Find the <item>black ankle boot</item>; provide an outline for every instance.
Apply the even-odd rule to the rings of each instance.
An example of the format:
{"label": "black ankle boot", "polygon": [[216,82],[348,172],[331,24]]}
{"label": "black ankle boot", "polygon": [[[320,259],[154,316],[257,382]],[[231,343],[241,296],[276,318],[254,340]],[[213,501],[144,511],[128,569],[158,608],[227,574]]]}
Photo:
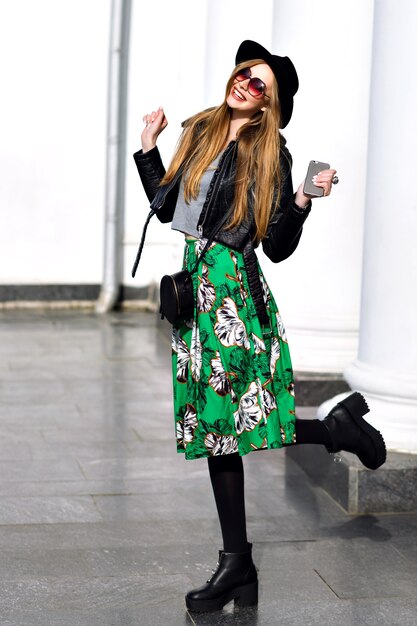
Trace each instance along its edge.
{"label": "black ankle boot", "polygon": [[333,453],[343,450],[356,454],[362,463],[369,469],[376,469],[386,461],[386,449],[384,440],[380,432],[364,420],[362,416],[370,411],[361,393],[355,392],[337,404],[322,422],[330,434],[332,445],[326,446],[329,452]]}
{"label": "black ankle boot", "polygon": [[257,572],[252,560],[251,549],[252,545],[248,543],[249,551],[242,553],[229,553],[219,550],[219,561],[213,574],[206,584],[187,593],[186,598],[186,605],[188,609],[197,612],[205,612],[219,610],[232,600],[240,606],[249,606],[256,605],[258,600],[258,587]]}

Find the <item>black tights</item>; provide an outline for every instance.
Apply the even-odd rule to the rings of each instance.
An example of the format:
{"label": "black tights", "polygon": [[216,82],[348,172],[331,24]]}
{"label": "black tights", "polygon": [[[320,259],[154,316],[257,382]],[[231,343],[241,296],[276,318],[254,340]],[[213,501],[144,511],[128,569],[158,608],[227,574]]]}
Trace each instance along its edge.
{"label": "black tights", "polygon": [[[223,551],[237,553],[246,551],[248,547],[246,528],[245,502],[244,495],[244,474],[242,458],[238,453],[225,455],[208,458],[208,466],[223,538]],[[304,444],[308,443],[330,445],[330,439],[326,427],[318,420],[306,420],[296,419],[296,444]]]}
{"label": "black tights", "polygon": [[246,524],[244,490],[244,475],[242,457],[236,453],[226,455],[216,456],[208,458],[209,471],[217,508],[223,539],[223,549],[227,552],[239,553],[247,550]]}

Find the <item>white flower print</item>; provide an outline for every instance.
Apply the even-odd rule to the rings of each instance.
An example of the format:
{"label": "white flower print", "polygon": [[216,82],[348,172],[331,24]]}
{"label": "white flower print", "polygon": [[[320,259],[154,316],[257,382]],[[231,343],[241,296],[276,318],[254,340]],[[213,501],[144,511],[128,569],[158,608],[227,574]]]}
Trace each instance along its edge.
{"label": "white flower print", "polygon": [[210,311],[214,303],[216,296],[214,285],[209,281],[208,276],[208,270],[207,266],[203,264],[202,269],[202,275],[200,279],[200,283],[197,290],[197,310],[201,312],[206,313]]}
{"label": "white flower print", "polygon": [[238,282],[239,284],[240,293],[243,304],[245,304],[248,297],[248,295],[244,285],[243,278],[241,271],[238,269],[238,265],[236,255],[231,251],[230,250],[230,255],[233,262],[235,266],[235,270],[236,278],[229,276],[230,279]]}
{"label": "white flower print", "polygon": [[292,381],[287,388],[287,391],[291,394],[289,395],[295,396],[295,389],[294,384]]}
{"label": "white flower print", "polygon": [[197,239],[194,243],[194,249],[196,257],[198,257],[201,253],[207,241],[207,239],[205,238],[199,238],[201,239]]}
{"label": "white flower print", "polygon": [[263,297],[266,306],[268,307],[268,306],[270,299],[270,291],[265,279],[261,273],[260,275],[260,279],[262,287]]}
{"label": "white flower print", "polygon": [[177,442],[185,447],[194,440],[194,432],[198,425],[198,421],[196,415],[196,411],[194,406],[190,404],[186,404],[186,409],[184,415],[184,419],[177,422],[176,426]]}
{"label": "white flower print", "polygon": [[198,425],[195,407],[191,404],[187,404],[183,422],[183,439],[184,447],[191,443],[194,437],[194,432]]}
{"label": "white flower print", "polygon": [[190,350],[191,368],[192,375],[195,381],[199,381],[202,364],[202,346],[200,340],[200,335],[199,328],[195,322],[192,329],[191,344]]}
{"label": "white flower print", "polygon": [[240,435],[244,430],[249,431],[253,430],[263,417],[262,409],[258,402],[258,384],[254,381],[250,383],[248,391],[241,397],[238,410],[234,413],[236,434]]}
{"label": "white flower print", "polygon": [[265,344],[263,340],[258,337],[253,333],[252,334],[252,338],[253,340],[255,353],[258,354],[261,352],[265,352],[266,350]]}
{"label": "white flower print", "polygon": [[187,344],[182,337],[180,337],[178,330],[174,328],[172,335],[172,349],[177,355],[177,381],[184,383],[187,381],[188,373],[188,368],[190,360],[190,355]]}
{"label": "white flower print", "polygon": [[184,433],[184,424],[183,420],[180,420],[176,422],[176,435],[177,443],[181,445],[183,445]]}
{"label": "white flower print", "polygon": [[267,389],[262,389],[262,394],[261,394],[263,410],[264,410],[265,417],[268,417],[271,412],[275,409],[277,408],[276,399],[274,395]]}
{"label": "white flower print", "polygon": [[231,382],[226,371],[224,369],[221,359],[219,351],[217,351],[215,358],[211,359],[211,365],[212,373],[208,379],[209,384],[217,394],[224,397],[229,393],[231,394],[231,401],[234,402],[237,400],[236,395],[232,387]]}
{"label": "white flower print", "polygon": [[231,435],[217,435],[214,433],[209,433],[205,438],[204,442],[207,449],[214,456],[234,453],[238,452],[238,448],[237,441],[235,437]]}
{"label": "white flower print", "polygon": [[[201,253],[207,242],[207,238],[200,238],[195,241],[194,246],[195,254],[197,258]],[[216,244],[216,242],[212,242],[209,247],[208,250],[212,249]]]}
{"label": "white flower print", "polygon": [[276,315],[278,330],[279,335],[284,342],[288,343],[285,328],[280,314],[277,311]]}
{"label": "white flower print", "polygon": [[280,346],[278,338],[274,337],[273,338],[271,344],[271,350],[270,365],[271,375],[273,376],[274,374],[277,360],[280,358]]}
{"label": "white flower print", "polygon": [[176,353],[177,353],[177,345],[179,337],[179,335],[178,328],[177,330],[174,326],[172,330],[171,339],[172,351]]}
{"label": "white flower print", "polygon": [[218,320],[214,327],[215,334],[216,334],[222,344],[227,347],[236,346],[243,346],[246,350],[250,350],[250,344],[245,326],[243,322],[239,318],[235,302],[230,297],[226,297],[223,301],[222,306],[217,309],[216,314]]}

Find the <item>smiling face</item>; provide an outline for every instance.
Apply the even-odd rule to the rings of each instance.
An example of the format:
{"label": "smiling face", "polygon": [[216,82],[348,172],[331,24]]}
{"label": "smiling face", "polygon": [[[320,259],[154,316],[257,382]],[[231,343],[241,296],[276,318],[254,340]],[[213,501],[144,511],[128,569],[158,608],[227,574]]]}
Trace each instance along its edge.
{"label": "smiling face", "polygon": [[[258,110],[264,110],[268,104],[269,98],[264,96],[256,97],[250,94],[248,90],[249,80],[249,76],[246,80],[240,81],[233,81],[232,85],[226,100],[228,106],[232,109],[232,113],[242,115],[249,118],[253,116]],[[251,77],[260,79],[265,85],[265,95],[269,97],[273,88],[274,75],[270,67],[264,63],[250,66]]]}

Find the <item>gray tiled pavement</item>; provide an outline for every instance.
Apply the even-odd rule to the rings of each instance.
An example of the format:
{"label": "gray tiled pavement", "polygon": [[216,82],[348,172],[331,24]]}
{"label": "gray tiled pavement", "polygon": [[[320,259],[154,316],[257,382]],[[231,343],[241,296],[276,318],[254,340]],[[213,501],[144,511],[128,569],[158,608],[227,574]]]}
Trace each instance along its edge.
{"label": "gray tiled pavement", "polygon": [[187,615],[183,599],[186,590],[203,582],[215,564],[220,538],[205,460],[188,462],[176,453],[173,438],[169,341],[156,328],[154,316],[141,313],[116,313],[102,317],[78,312],[11,312],[0,312],[0,624],[14,626],[60,626],[259,625],[391,625],[417,625],[417,514],[348,516],[319,488],[313,486],[297,466],[280,451],[253,453],[245,459],[249,532],[260,573],[260,603],[258,609],[234,610],[232,604],[219,614]]}

